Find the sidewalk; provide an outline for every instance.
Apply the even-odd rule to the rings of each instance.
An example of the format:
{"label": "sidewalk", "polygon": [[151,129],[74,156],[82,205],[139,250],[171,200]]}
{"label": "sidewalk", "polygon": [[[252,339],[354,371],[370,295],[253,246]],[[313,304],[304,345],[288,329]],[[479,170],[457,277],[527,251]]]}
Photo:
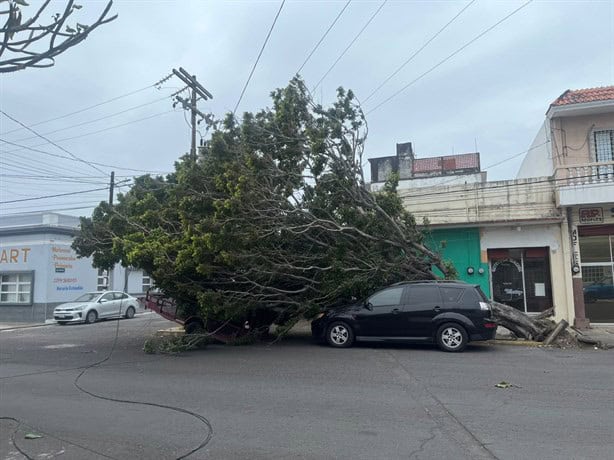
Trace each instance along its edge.
{"label": "sidewalk", "polygon": [[578,330],[574,329],[578,336],[578,341],[588,344],[597,346],[604,349],[609,349],[614,348],[614,327],[591,327],[590,329],[584,330]]}
{"label": "sidewalk", "polygon": [[44,323],[36,323],[4,322],[0,322],[0,331],[7,330],[21,329],[37,327],[47,326],[55,324],[55,320],[48,320]]}

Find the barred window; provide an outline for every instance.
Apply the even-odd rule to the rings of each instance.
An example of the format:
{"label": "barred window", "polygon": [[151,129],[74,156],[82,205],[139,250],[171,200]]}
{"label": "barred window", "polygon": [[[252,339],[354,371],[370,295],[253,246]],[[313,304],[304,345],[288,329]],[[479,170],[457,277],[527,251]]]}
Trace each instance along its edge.
{"label": "barred window", "polygon": [[32,271],[27,273],[8,273],[0,274],[0,304],[32,304],[32,289],[33,285],[32,281],[33,277]]}
{"label": "barred window", "polygon": [[596,161],[599,162],[607,162],[614,161],[614,130],[605,130],[603,131],[598,131],[594,132],[594,142]]}
{"label": "barred window", "polygon": [[150,275],[146,273],[143,273],[142,282],[142,291],[145,292],[154,287],[154,285]]}
{"label": "barred window", "polygon": [[104,291],[108,289],[108,270],[102,269],[98,269],[97,284],[97,291]]}

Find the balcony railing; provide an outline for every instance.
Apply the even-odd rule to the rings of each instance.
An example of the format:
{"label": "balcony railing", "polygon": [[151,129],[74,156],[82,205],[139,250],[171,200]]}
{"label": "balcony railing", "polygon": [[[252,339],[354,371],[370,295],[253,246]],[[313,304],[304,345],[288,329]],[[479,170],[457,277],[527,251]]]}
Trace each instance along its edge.
{"label": "balcony railing", "polygon": [[558,186],[574,186],[592,184],[614,183],[614,161],[608,161],[610,162],[589,163],[581,165],[577,165],[563,166],[556,168],[555,175]]}

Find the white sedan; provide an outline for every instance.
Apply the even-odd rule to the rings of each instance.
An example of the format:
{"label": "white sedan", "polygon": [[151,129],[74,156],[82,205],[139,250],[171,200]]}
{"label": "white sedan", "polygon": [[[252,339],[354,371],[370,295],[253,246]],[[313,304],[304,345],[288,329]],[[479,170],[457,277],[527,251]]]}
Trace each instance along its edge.
{"label": "white sedan", "polygon": [[58,324],[63,325],[69,323],[92,323],[100,319],[118,317],[133,318],[138,308],[139,304],[137,299],[125,293],[117,291],[104,291],[102,292],[93,292],[85,293],[73,301],[59,305],[54,310],[54,319]]}

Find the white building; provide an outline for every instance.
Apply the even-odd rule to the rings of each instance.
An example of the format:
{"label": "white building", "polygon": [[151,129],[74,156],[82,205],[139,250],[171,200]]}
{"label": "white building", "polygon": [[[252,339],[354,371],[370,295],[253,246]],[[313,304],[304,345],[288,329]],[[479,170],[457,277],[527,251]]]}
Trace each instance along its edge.
{"label": "white building", "polygon": [[0,322],[42,322],[52,317],[54,307],[61,303],[72,300],[84,292],[111,289],[120,290],[137,295],[144,293],[151,286],[151,279],[140,271],[126,269],[118,265],[112,271],[111,278],[106,272],[93,268],[91,258],[79,258],[71,246],[73,239],[79,228],[79,218],[50,212],[4,215],[0,224]]}

